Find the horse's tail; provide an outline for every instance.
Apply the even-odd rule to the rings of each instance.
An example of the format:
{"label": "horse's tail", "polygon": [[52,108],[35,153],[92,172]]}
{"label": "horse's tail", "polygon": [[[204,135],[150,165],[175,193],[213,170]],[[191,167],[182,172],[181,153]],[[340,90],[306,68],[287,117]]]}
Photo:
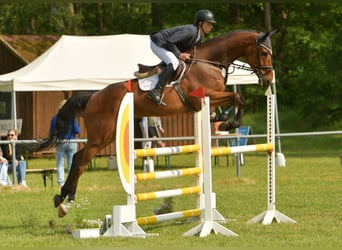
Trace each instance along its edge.
{"label": "horse's tail", "polygon": [[65,142],[66,137],[72,130],[74,125],[74,121],[77,115],[81,113],[84,109],[92,93],[84,93],[82,94],[75,95],[70,98],[58,112],[54,132],[47,137],[43,139],[37,140],[37,143],[32,144],[30,148],[31,151],[39,151],[47,148],[51,148],[59,145]]}

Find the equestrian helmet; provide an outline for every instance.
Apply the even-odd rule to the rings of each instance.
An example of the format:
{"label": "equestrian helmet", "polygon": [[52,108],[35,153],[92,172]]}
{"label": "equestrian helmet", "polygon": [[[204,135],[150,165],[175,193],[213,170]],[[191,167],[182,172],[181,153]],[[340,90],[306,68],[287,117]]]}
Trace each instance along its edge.
{"label": "equestrian helmet", "polygon": [[216,23],[213,13],[210,10],[204,9],[197,11],[194,17],[194,24],[197,25],[198,25],[200,21],[206,21],[212,23]]}

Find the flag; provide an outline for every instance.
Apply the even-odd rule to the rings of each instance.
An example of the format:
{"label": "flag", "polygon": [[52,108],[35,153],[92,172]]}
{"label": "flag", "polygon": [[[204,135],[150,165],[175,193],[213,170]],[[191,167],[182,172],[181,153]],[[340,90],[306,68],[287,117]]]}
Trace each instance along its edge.
{"label": "flag", "polygon": [[131,87],[131,80],[129,79],[125,85],[129,92],[133,91],[132,90]]}
{"label": "flag", "polygon": [[191,96],[199,97],[200,98],[204,98],[205,96],[204,92],[204,88],[202,84],[201,86],[190,93],[188,94]]}

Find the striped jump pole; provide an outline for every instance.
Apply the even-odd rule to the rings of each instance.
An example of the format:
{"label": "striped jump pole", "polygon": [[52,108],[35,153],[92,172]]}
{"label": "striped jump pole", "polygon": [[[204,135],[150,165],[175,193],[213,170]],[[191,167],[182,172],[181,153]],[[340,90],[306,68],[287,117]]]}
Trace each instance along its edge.
{"label": "striped jump pole", "polygon": [[197,208],[197,209],[186,210],[182,211],[169,213],[165,214],[155,215],[144,217],[137,218],[137,223],[140,225],[154,224],[159,222],[171,220],[184,218],[197,217],[201,216],[202,212],[202,210]]}
{"label": "striped jump pole", "polygon": [[264,152],[266,151],[270,153],[271,152],[274,150],[273,145],[272,143],[267,143],[265,144],[248,145],[244,146],[224,147],[220,147],[212,148],[211,150],[212,156],[216,156],[232,154],[238,153],[253,152]]}
{"label": "striped jump pole", "polygon": [[149,180],[153,180],[167,178],[177,177],[182,176],[197,175],[201,174],[201,170],[199,167],[196,167],[192,168],[188,168],[172,170],[158,172],[154,172],[144,173],[135,174],[135,180],[138,181]]}
{"label": "striped jump pole", "polygon": [[156,156],[167,155],[175,154],[190,153],[198,152],[200,149],[200,145],[198,144],[194,144],[192,145],[178,146],[172,147],[154,148],[142,149],[138,149],[134,150],[135,156],[138,157]]}
{"label": "striped jump pole", "polygon": [[160,191],[151,192],[143,193],[136,194],[135,197],[136,202],[140,201],[153,200],[157,199],[164,198],[179,196],[187,195],[192,194],[199,194],[201,191],[201,187],[197,186],[193,186],[191,187],[187,187],[183,188],[166,190]]}

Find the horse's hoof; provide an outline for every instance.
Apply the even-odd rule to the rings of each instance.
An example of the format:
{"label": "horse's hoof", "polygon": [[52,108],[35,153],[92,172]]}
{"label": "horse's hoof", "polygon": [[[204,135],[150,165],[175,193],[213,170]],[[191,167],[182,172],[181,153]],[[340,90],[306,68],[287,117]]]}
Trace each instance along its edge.
{"label": "horse's hoof", "polygon": [[64,199],[59,195],[56,194],[53,199],[55,208],[56,208],[62,203]]}
{"label": "horse's hoof", "polygon": [[58,215],[61,219],[62,218],[68,213],[68,207],[63,204],[61,204],[57,207]]}

